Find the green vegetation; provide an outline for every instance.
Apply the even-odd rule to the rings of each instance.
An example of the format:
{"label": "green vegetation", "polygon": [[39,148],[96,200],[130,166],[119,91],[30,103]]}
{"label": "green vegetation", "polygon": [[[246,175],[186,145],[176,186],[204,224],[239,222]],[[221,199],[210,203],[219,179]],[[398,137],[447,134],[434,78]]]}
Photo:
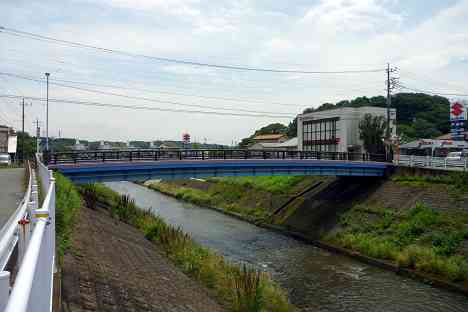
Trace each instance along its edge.
{"label": "green vegetation", "polygon": [[181,230],[165,223],[163,219],[137,207],[132,199],[126,196],[121,196],[102,185],[89,185],[82,188],[82,193],[93,198],[85,200],[92,202],[96,199],[106,203],[110,208],[110,212],[112,216],[136,227],[142,231],[149,240],[155,243],[163,249],[168,257],[185,273],[202,283],[216,294],[219,298],[229,306],[230,310],[239,312],[260,311],[293,311],[293,307],[288,302],[286,295],[270,278],[267,274],[248,267],[228,263],[220,256],[194,242],[189,236]]}
{"label": "green vegetation", "polygon": [[468,193],[468,173],[464,172],[455,172],[447,175],[431,176],[417,176],[403,175],[395,176],[392,180],[399,183],[403,185],[419,187],[425,187],[436,184],[443,185],[447,185],[452,194],[457,195]]}
{"label": "green vegetation", "polygon": [[228,212],[236,213],[248,218],[255,222],[265,222],[271,214],[279,205],[287,200],[290,196],[300,192],[313,181],[317,179],[316,177],[301,177],[274,176],[270,177],[243,177],[213,178],[207,179],[206,187],[201,189],[191,185],[189,180],[186,187],[183,183],[164,182],[154,183],[147,187],[175,197],[182,200],[203,206],[220,208]]}
{"label": "green vegetation", "polygon": [[62,259],[64,252],[70,245],[70,238],[74,224],[75,224],[81,205],[81,198],[77,189],[73,183],[62,175],[56,172],[54,175],[56,183],[56,243],[60,263]]}
{"label": "green vegetation", "polygon": [[304,177],[298,176],[260,176],[258,177],[239,177],[217,178],[211,178],[206,180],[209,181],[220,183],[228,185],[233,185],[246,188],[251,188],[262,191],[268,192],[274,194],[289,194],[293,191],[293,188],[303,181],[304,181]]}
{"label": "green vegetation", "polygon": [[363,142],[365,148],[369,153],[380,154],[385,153],[385,148],[382,141],[382,137],[385,135],[387,127],[387,123],[383,116],[373,116],[370,114],[365,114],[363,118],[359,123],[360,138]]}
{"label": "green vegetation", "polygon": [[336,234],[328,235],[325,240],[349,249],[356,250],[371,257],[393,261],[402,267],[415,269],[419,271],[436,275],[454,282],[461,282],[468,283],[468,251],[460,249],[461,243],[468,238],[468,213],[453,213],[437,211],[421,204],[418,204],[410,210],[402,211],[359,205],[354,207],[341,217],[340,224],[343,229]]}
{"label": "green vegetation", "polygon": [[260,206],[254,207],[248,207],[240,205],[239,202],[243,195],[241,189],[236,189],[232,192],[223,192],[224,187],[220,184],[209,192],[192,188],[184,187],[180,187],[176,185],[165,183],[154,183],[147,186],[150,188],[157,191],[173,196],[178,199],[198,205],[202,206],[219,208],[229,212],[237,213],[243,216],[253,219],[253,221],[260,222],[266,218],[269,214],[268,210]]}

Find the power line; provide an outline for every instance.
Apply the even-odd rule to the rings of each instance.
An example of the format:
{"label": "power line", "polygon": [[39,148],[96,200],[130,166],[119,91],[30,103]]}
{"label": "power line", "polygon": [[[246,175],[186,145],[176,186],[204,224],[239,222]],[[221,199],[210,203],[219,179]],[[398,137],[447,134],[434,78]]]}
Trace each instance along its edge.
{"label": "power line", "polygon": [[147,55],[106,48],[96,46],[72,41],[64,40],[42,35],[23,31],[11,28],[0,26],[0,32],[6,34],[37,40],[45,42],[65,45],[69,46],[96,50],[107,53],[118,54],[132,57],[136,57],[148,59],[155,61],[181,64],[186,65],[202,67],[208,67],[218,69],[222,69],[244,71],[250,71],[276,73],[314,74],[346,74],[369,73],[383,72],[386,70],[382,68],[377,69],[355,70],[331,71],[315,71],[295,70],[251,67],[236,65],[226,65],[206,63],[170,58]]}
{"label": "power line", "polygon": [[[124,94],[117,93],[91,89],[68,85],[55,82],[48,82],[51,84],[67,88],[88,92],[106,95],[138,100],[167,104],[177,105],[181,106],[202,108],[209,109],[228,111],[238,111],[250,113],[267,114],[272,112],[261,111],[249,110],[238,108],[228,108],[211,106],[194,104],[189,104],[172,101],[143,97],[136,96],[132,96]],[[10,77],[43,83],[45,82],[42,80],[10,73],[0,72],[0,75],[5,75]],[[286,115],[290,116],[290,114],[288,113],[279,112],[274,114],[282,115]]]}
{"label": "power line", "polygon": [[[263,114],[247,114],[231,112],[222,112],[210,111],[194,110],[174,109],[154,107],[148,106],[136,106],[116,104],[112,104],[97,102],[79,101],[75,100],[57,99],[49,98],[49,102],[58,103],[74,104],[79,105],[99,107],[120,108],[134,110],[141,110],[158,111],[180,113],[193,113],[214,115],[227,116],[249,117],[264,118],[275,118],[290,119],[296,117],[292,115],[288,116],[283,115]],[[23,96],[17,95],[6,94],[2,94],[0,97],[5,98],[16,99],[23,98]],[[25,99],[37,101],[46,101],[46,98],[41,98],[28,96],[24,96]]]}
{"label": "power line", "polygon": [[404,89],[416,92],[431,94],[435,95],[446,96],[453,96],[468,97],[468,94],[454,93],[443,92],[437,91],[424,90],[406,86],[401,84],[400,83],[400,87],[403,89]]}

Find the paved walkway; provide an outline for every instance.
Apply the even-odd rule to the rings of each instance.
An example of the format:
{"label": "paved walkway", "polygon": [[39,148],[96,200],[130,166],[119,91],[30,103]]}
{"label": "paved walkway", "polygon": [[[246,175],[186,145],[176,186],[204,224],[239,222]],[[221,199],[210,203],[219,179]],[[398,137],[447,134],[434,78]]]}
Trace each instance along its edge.
{"label": "paved walkway", "polygon": [[24,177],[24,169],[20,168],[16,168],[12,169],[0,169],[0,229],[14,211],[15,211],[24,195],[23,183]]}
{"label": "paved walkway", "polygon": [[80,213],[79,221],[74,230],[71,249],[64,257],[62,295],[64,312],[112,311],[123,312],[131,311],[198,312],[211,312],[224,311],[224,309],[210,297],[206,289],[179,271],[163,254],[156,246],[144,238],[143,234],[134,228],[128,225],[110,218],[104,211],[95,211],[84,207]]}

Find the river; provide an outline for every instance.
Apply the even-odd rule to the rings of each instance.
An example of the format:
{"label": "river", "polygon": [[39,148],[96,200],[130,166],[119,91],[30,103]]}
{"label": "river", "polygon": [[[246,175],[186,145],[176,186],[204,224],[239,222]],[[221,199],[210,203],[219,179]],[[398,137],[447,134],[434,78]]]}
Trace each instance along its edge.
{"label": "river", "polygon": [[353,311],[380,312],[393,311],[398,312],[435,311],[439,312],[452,311],[468,311],[468,299],[464,296],[424,284],[369,265],[364,264],[344,256],[333,254],[286,236],[225,215],[210,209],[183,202],[131,182],[112,182],[105,185],[122,194],[128,194],[135,199],[137,205],[145,209],[149,208],[172,225],[179,226],[199,243],[221,254],[231,261],[248,263],[271,273],[273,279],[289,292],[290,300],[302,311]]}

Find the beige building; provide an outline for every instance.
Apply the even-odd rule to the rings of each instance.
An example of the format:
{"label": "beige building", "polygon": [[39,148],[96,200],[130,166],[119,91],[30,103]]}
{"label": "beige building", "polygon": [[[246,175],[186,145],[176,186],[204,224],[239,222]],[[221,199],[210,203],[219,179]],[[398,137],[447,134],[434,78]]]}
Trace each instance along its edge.
{"label": "beige building", "polygon": [[297,151],[298,147],[298,141],[297,137],[296,137],[280,143],[255,143],[248,147],[248,149],[253,150],[274,150],[293,151]]}
{"label": "beige building", "polygon": [[287,136],[284,134],[267,134],[263,135],[258,135],[253,138],[254,144],[259,143],[281,143],[286,141],[287,140]]}

